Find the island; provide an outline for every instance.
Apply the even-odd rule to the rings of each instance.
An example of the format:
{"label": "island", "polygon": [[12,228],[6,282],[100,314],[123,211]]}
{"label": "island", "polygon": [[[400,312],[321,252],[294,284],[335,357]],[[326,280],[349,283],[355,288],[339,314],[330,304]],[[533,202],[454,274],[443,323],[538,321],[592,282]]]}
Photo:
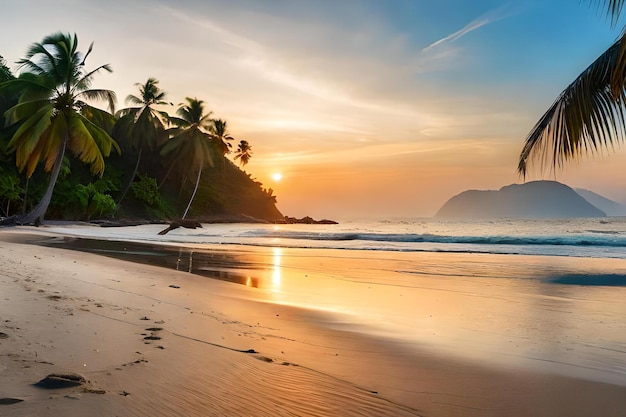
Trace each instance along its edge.
{"label": "island", "polygon": [[437,212],[436,217],[447,218],[557,218],[580,217],[605,217],[606,213],[592,204],[567,185],[554,181],[544,181],[529,182],[522,184],[513,184],[503,187],[499,190],[468,190],[452,197]]}

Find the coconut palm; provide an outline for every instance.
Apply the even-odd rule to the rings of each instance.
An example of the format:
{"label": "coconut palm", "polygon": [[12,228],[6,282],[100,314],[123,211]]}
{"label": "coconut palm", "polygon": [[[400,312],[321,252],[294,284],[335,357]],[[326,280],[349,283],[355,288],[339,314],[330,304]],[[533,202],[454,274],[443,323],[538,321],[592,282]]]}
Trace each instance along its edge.
{"label": "coconut palm", "polygon": [[170,117],[169,121],[176,126],[168,131],[173,135],[163,146],[160,154],[171,157],[171,167],[177,166],[188,172],[198,171],[195,186],[187,206],[182,216],[183,220],[188,213],[197,191],[203,169],[206,163],[213,167],[213,159],[216,154],[217,148],[211,134],[209,132],[213,124],[210,118],[211,112],[205,113],[203,101],[196,98],[186,97],[187,104],[182,104],[177,111],[178,117]]}
{"label": "coconut palm", "polygon": [[119,152],[119,146],[101,126],[104,122],[113,125],[113,116],[82,101],[98,99],[107,101],[112,113],[114,109],[115,95],[111,90],[90,89],[93,77],[101,71],[112,71],[107,64],[85,72],[85,61],[92,50],[93,42],[84,57],[78,50],[78,39],[76,35],[57,33],[44,38],[41,43],[34,43],[27,51],[25,58],[19,61],[21,71],[17,79],[2,84],[0,88],[9,88],[13,85],[19,86],[21,93],[18,103],[5,113],[6,123],[19,125],[9,143],[9,150],[16,152],[16,166],[30,178],[39,163],[43,161],[45,170],[51,173],[49,184],[40,202],[19,221],[23,223],[39,222],[43,219],[48,208],[67,148],[81,161],[90,165],[92,174],[102,175],[105,168],[104,157],[109,155],[112,147]]}
{"label": "coconut palm", "polygon": [[163,121],[169,119],[167,113],[156,110],[151,106],[168,104],[165,100],[166,93],[158,87],[159,81],[154,78],[149,78],[145,84],[137,83],[140,95],[128,95],[125,102],[136,106],[119,110],[116,114],[118,118],[113,131],[114,137],[122,139],[128,144],[131,149],[137,151],[137,160],[133,171],[118,200],[118,206],[124,198],[138,171],[144,150],[153,151],[162,145],[167,138],[166,130]]}
{"label": "coconut palm", "polygon": [[212,124],[209,128],[209,133],[211,133],[219,149],[223,155],[230,153],[230,149],[232,148],[232,144],[229,142],[234,140],[234,139],[227,130],[227,122],[223,120],[219,119],[213,119]]}
{"label": "coconut palm", "polygon": [[6,60],[0,55],[0,82],[6,81],[14,78],[13,75],[10,70],[7,66],[6,64]]}
{"label": "coconut palm", "polygon": [[234,139],[227,130],[227,122],[223,120],[219,119],[213,119],[209,131],[212,136],[212,138],[222,157],[220,158],[222,167],[222,175],[226,174],[225,173],[225,168],[227,160],[224,156],[231,152],[232,145],[230,142],[234,140]]}
{"label": "coconut palm", "polygon": [[241,166],[245,166],[248,163],[252,156],[252,148],[247,140],[241,140],[238,145],[235,155],[234,159],[239,159]]}
{"label": "coconut palm", "polygon": [[[605,148],[611,148],[618,142],[623,141],[626,130],[625,106],[626,102],[626,31],[621,37],[574,80],[561,94],[533,128],[527,137],[519,158],[518,172],[525,177],[530,161],[536,161],[542,166],[551,164],[553,169],[560,167],[569,160],[576,159],[589,152],[593,153]],[[597,3],[604,6],[614,26],[623,10],[625,0],[590,0],[591,3]]]}

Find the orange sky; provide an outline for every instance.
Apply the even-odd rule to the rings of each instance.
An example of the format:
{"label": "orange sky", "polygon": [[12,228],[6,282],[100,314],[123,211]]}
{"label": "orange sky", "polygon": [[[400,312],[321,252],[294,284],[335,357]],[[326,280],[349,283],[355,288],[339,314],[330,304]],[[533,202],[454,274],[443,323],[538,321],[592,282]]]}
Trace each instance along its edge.
{"label": "orange sky", "polygon": [[[204,100],[217,118],[227,119],[232,136],[250,141],[255,155],[245,169],[278,195],[278,207],[285,215],[343,219],[355,217],[432,216],[448,198],[466,189],[494,189],[523,180],[516,175],[517,158],[527,132],[563,89],[620,34],[590,9],[567,0],[511,3],[497,0],[418,2],[406,0],[377,1],[373,0],[260,2],[251,0],[223,1],[112,0],[105,5],[97,0],[34,0],[3,5],[3,31],[13,35],[0,37],[0,53],[11,64],[22,57],[28,45],[58,30],[78,33],[82,51],[95,41],[87,66],[109,63],[115,72],[95,79],[94,87],[114,89],[118,95],[118,107],[124,107],[123,97],[135,91],[134,84],[156,76],[171,102],[181,103],[187,95]],[[626,201],[625,150],[610,157],[592,158],[558,173],[557,179],[574,187],[587,188],[619,201]],[[279,183],[270,177],[279,171],[284,177]]]}

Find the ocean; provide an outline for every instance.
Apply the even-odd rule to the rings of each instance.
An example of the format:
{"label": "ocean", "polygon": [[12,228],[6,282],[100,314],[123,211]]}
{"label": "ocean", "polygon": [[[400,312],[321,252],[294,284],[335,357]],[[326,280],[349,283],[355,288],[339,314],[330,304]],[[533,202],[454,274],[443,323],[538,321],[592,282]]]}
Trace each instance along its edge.
{"label": "ocean", "polygon": [[44,230],[67,237],[47,241],[51,244],[187,271],[249,287],[250,296],[274,303],[286,304],[331,314],[328,326],[394,340],[409,349],[418,349],[495,366],[519,367],[626,386],[626,218],[604,218],[584,219],[502,219],[467,221],[422,218],[342,221],[339,225],[208,224],[198,229],[176,229],[161,237],[158,233],[167,226],[153,225],[113,228],[90,226],[48,225]]}
{"label": "ocean", "polygon": [[325,248],[329,249],[416,252],[445,252],[564,256],[592,258],[626,258],[626,217],[607,217],[609,218],[456,220],[448,220],[431,218],[362,220],[344,221],[337,225],[311,225],[231,224],[212,224],[196,229],[177,229],[163,236],[156,234],[166,226],[154,225],[116,228],[82,227],[52,227],[57,231],[78,236],[92,236],[109,239],[201,245],[231,244],[254,246],[293,248]]}

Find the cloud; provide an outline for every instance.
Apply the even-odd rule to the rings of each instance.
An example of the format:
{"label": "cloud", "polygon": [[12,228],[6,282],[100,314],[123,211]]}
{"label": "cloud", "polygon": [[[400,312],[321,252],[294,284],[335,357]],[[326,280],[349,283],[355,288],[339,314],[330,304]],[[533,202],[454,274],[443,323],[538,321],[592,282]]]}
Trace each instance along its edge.
{"label": "cloud", "polygon": [[484,14],[478,18],[475,19],[459,30],[448,35],[438,40],[423,48],[422,52],[426,52],[436,47],[454,42],[472,32],[482,27],[497,21],[502,20],[514,14],[513,12],[503,7],[499,7]]}
{"label": "cloud", "polygon": [[[393,91],[404,91],[406,87],[395,87],[407,80],[406,67],[398,63],[409,55],[400,36],[395,33],[370,33],[373,29],[366,25],[355,28],[331,27],[322,22],[295,23],[283,17],[249,12],[245,14],[223,18],[198,13],[192,15],[188,11],[162,6],[163,13],[180,21],[189,29],[194,26],[208,35],[211,44],[219,48],[222,59],[213,54],[215,60],[241,71],[240,75],[248,74],[247,83],[252,78],[263,82],[254,84],[254,90],[271,92],[272,97],[281,97],[283,105],[289,101],[300,101],[293,107],[306,114],[305,106],[321,108],[325,106],[326,112],[340,114],[347,109],[360,115],[359,119],[378,117],[410,118],[426,125],[432,123],[432,116],[425,112],[417,111],[412,101],[398,100]],[[272,32],[291,33],[290,37],[274,37]],[[254,29],[260,26],[267,28],[260,37]],[[243,28],[235,34],[229,27]]]}

